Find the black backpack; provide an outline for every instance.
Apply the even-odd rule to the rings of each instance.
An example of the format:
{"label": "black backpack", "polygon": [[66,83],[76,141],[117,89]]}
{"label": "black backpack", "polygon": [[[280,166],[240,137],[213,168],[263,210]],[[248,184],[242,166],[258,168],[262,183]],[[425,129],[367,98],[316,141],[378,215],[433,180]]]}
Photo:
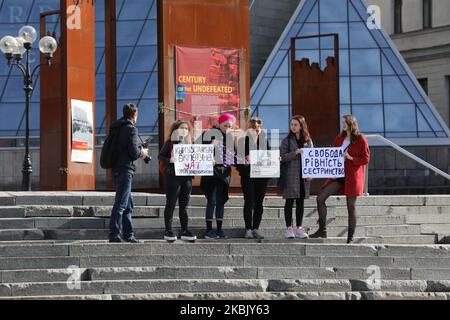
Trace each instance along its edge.
{"label": "black backpack", "polygon": [[114,165],[118,158],[118,144],[120,132],[120,126],[119,128],[111,129],[108,135],[103,144],[101,152],[100,160],[100,164],[103,169],[112,169]]}

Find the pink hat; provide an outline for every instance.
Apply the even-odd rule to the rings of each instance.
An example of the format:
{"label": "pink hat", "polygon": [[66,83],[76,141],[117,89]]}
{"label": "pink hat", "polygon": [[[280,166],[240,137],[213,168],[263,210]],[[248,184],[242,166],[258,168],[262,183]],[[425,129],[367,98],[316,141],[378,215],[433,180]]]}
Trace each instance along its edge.
{"label": "pink hat", "polygon": [[233,122],[235,121],[235,117],[231,114],[229,113],[225,113],[220,116],[218,122],[219,120],[219,124],[221,124],[226,121]]}

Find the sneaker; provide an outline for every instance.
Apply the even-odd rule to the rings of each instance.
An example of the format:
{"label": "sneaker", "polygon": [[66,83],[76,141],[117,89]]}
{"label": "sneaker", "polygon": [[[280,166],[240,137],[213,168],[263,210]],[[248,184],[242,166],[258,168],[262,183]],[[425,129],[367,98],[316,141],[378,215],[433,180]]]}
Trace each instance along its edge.
{"label": "sneaker", "polygon": [[194,241],[198,238],[190,232],[191,231],[186,230],[181,233],[181,240],[188,241]]}
{"label": "sneaker", "polygon": [[217,231],[217,233],[216,233],[218,238],[223,239],[227,239],[228,237],[224,232],[223,230],[219,230],[221,231]]}
{"label": "sneaker", "polygon": [[109,239],[109,243],[121,243],[125,241],[120,237],[118,235],[117,237],[111,238]]}
{"label": "sneaker", "polygon": [[171,242],[173,242],[177,240],[177,238],[174,234],[172,230],[166,230],[164,236],[164,240]]}
{"label": "sneaker", "polygon": [[218,237],[217,233],[215,232],[217,231],[211,230],[207,232],[205,236],[205,239],[217,239]]}
{"label": "sneaker", "polygon": [[134,237],[130,237],[132,238],[125,239],[125,242],[137,244],[140,244],[144,242],[140,240],[139,240]]}
{"label": "sneaker", "polygon": [[265,238],[259,233],[257,229],[255,229],[252,231],[253,237],[254,239],[258,239],[261,240]]}
{"label": "sneaker", "polygon": [[306,233],[302,227],[297,227],[295,231],[295,237],[299,239],[308,239],[309,237],[307,233]]}
{"label": "sneaker", "polygon": [[285,238],[288,239],[294,239],[295,237],[295,235],[292,227],[288,227],[286,230]]}
{"label": "sneaker", "polygon": [[247,229],[245,233],[245,238],[248,239],[253,239],[253,234],[251,229]]}

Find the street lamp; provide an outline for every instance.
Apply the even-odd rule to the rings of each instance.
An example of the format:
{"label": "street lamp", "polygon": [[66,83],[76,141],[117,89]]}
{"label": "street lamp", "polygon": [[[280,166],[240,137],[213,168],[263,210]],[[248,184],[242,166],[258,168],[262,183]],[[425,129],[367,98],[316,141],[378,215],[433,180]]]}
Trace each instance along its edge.
{"label": "street lamp", "polygon": [[[35,73],[43,64],[38,65],[31,72],[30,67],[30,52],[33,42],[35,42],[37,38],[37,31],[31,26],[24,26],[19,31],[19,37],[5,36],[0,41],[0,49],[5,55],[9,67],[15,66],[22,71],[24,79],[24,89],[26,101],[26,127],[25,154],[22,173],[23,173],[22,186],[22,191],[31,191],[31,176],[32,170],[31,159],[29,151],[29,112],[31,95],[34,89],[32,86]],[[52,36],[44,36],[39,43],[39,49],[44,55],[46,60],[46,64],[50,66],[53,55],[57,48],[57,42]],[[26,55],[26,60],[24,64],[21,61],[24,54]]]}

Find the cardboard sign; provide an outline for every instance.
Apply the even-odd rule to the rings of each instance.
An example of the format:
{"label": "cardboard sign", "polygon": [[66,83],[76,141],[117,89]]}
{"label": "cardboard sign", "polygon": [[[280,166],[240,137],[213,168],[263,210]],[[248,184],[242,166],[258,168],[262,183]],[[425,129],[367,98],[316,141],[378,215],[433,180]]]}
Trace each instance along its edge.
{"label": "cardboard sign", "polygon": [[344,162],[344,151],[340,148],[304,148],[302,156],[302,178],[340,178],[345,177]]}
{"label": "cardboard sign", "polygon": [[214,176],[213,166],[214,168],[214,145],[190,144],[175,144],[173,147],[173,155],[175,159],[175,170],[176,176]]}

